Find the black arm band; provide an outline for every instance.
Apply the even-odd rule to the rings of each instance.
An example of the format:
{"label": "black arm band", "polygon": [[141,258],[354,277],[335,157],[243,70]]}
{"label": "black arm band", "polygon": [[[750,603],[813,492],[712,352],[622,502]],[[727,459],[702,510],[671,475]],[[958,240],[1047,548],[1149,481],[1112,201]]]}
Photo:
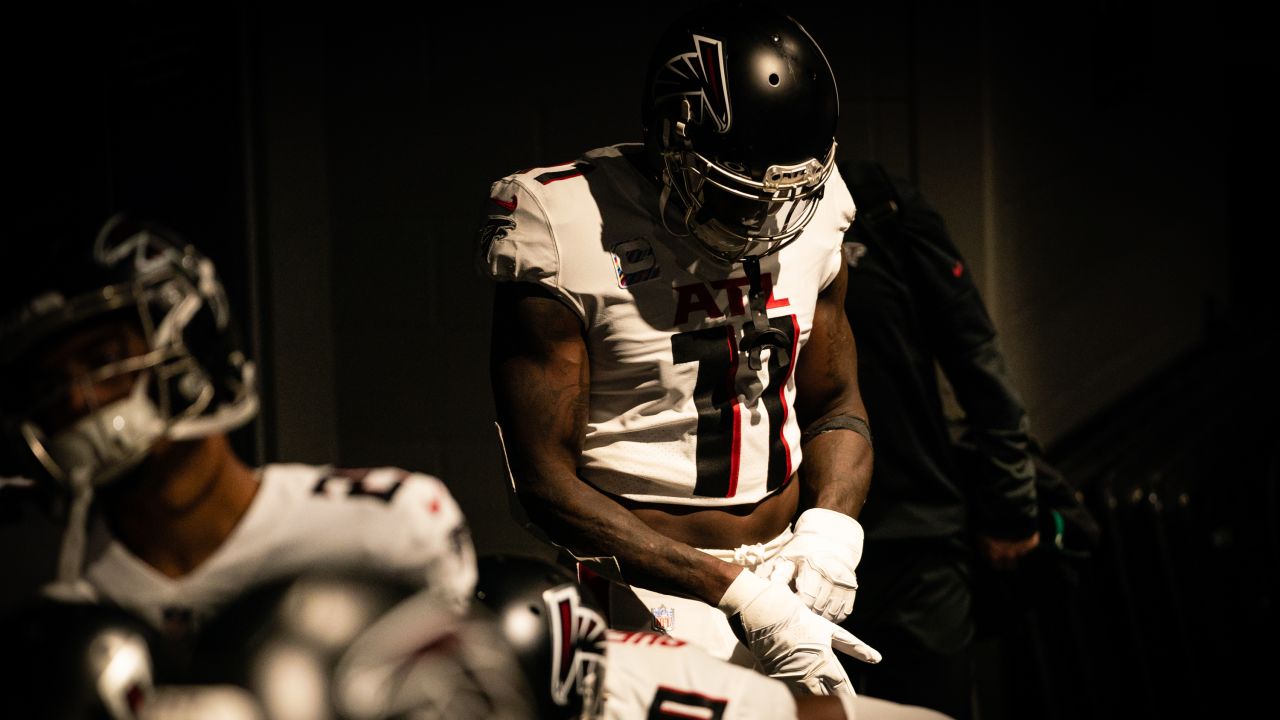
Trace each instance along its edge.
{"label": "black arm band", "polygon": [[873,443],[868,423],[864,418],[850,415],[841,415],[824,419],[815,423],[803,432],[801,441],[802,445],[807,443],[820,434],[836,430],[850,430],[859,434],[865,439],[869,446]]}

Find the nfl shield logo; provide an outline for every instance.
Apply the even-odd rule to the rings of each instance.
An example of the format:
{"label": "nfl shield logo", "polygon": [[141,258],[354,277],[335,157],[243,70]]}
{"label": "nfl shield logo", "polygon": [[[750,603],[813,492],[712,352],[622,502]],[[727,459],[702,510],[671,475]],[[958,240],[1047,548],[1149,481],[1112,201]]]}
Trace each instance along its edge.
{"label": "nfl shield logo", "polygon": [[654,618],[654,623],[656,628],[662,631],[668,631],[674,626],[674,609],[663,606],[655,608],[651,608]]}

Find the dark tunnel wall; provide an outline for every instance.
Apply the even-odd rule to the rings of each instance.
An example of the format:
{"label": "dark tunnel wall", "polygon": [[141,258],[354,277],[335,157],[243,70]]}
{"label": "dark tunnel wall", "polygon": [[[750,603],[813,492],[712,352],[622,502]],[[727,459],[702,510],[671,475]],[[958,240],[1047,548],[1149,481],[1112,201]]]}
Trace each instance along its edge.
{"label": "dark tunnel wall", "polygon": [[1024,389],[1034,420],[1048,441],[1059,436],[1200,339],[1226,295],[1227,265],[1224,251],[1226,213],[1223,90],[1220,67],[1202,55],[1185,52],[1189,46],[1219,46],[1218,29],[1201,16],[1148,7],[1099,3],[1089,12],[1048,16],[1012,9],[991,18],[989,47],[994,225],[987,288],[1010,355],[1015,381]]}

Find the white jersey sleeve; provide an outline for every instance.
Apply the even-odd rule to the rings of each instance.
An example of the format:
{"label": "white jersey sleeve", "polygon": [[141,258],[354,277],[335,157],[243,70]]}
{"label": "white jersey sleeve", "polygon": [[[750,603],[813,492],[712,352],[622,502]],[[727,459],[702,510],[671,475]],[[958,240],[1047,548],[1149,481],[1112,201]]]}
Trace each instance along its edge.
{"label": "white jersey sleeve", "polygon": [[615,631],[610,630],[606,644],[605,697],[603,716],[607,720],[645,720],[651,718],[716,718],[720,720],[794,720],[797,716],[796,704],[791,693],[783,683],[751,670],[713,658],[697,647],[672,637],[655,633]]}
{"label": "white jersey sleeve", "polygon": [[[586,324],[587,312],[581,297],[565,287],[562,277],[561,248],[558,244],[553,224],[536,189],[529,182],[529,173],[505,177],[491,186],[487,215],[480,231],[480,267],[491,279],[502,282],[511,281],[534,283],[550,291],[567,304]],[[568,173],[574,172],[574,164],[561,169]],[[555,167],[547,172],[558,172]]]}
{"label": "white jersey sleeve", "polygon": [[829,237],[838,237],[842,240],[833,247],[828,249],[829,255],[825,264],[820,288],[825,289],[836,277],[844,264],[843,251],[843,236],[852,225],[856,212],[856,207],[850,192],[837,167],[832,172],[824,188],[823,202],[833,206],[832,215],[836,218],[835,222],[838,233],[833,233]]}

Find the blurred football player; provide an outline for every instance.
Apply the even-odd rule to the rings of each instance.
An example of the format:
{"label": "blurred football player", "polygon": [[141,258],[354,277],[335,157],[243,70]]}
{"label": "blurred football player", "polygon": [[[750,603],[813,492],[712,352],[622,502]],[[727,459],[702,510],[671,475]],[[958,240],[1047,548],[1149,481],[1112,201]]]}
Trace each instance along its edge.
{"label": "blurred football player", "polygon": [[710,717],[725,720],[819,720],[827,718],[898,718],[902,720],[939,720],[945,716],[926,709],[841,693],[834,697],[794,694],[786,683],[713,657],[691,643],[657,632],[608,630],[594,598],[564,568],[537,558],[509,555],[481,557],[476,599],[495,614],[501,633],[514,649],[537,702],[538,718],[588,720],[644,720],[650,718]]}
{"label": "blurred football player", "polygon": [[[530,700],[522,683],[512,681],[521,673],[512,653],[487,615],[459,612],[430,593],[381,573],[320,571],[263,584],[236,598],[205,624],[195,645],[185,694],[197,699],[223,687],[245,688],[255,700],[262,720],[389,720],[533,720]],[[205,720],[190,710],[172,713],[173,720]]]}
{"label": "blurred football player", "polygon": [[480,237],[480,267],[496,284],[492,341],[493,389],[515,490],[532,523],[577,558],[604,558],[594,567],[615,582],[608,605],[612,627],[653,627],[816,693],[852,693],[833,648],[870,663],[880,654],[835,624],[853,608],[863,533],[856,518],[867,496],[871,463],[870,435],[857,385],[855,349],[843,306],[847,273],[841,256],[841,239],[853,220],[854,204],[835,166],[838,95],[834,77],[822,50],[798,22],[760,3],[723,2],[700,6],[670,27],[653,52],[643,96],[643,142],[591,150],[575,162],[516,173],[495,183]]}
{"label": "blurred football player", "polygon": [[[63,591],[84,579],[91,593],[130,609],[172,636],[181,636],[251,584],[320,567],[362,566],[386,570],[433,592],[458,609],[467,605],[475,578],[474,554],[461,511],[441,480],[394,468],[351,471],[304,465],[247,466],[234,452],[225,434],[253,418],[257,407],[254,365],[238,347],[227,299],[211,261],[167,229],[114,217],[94,237],[70,240],[60,262],[44,264],[7,292],[20,294],[0,318],[0,428],[4,442],[2,475],[34,477],[71,497],[58,577]],[[91,499],[109,532],[106,547],[84,558],[85,530]]]}

